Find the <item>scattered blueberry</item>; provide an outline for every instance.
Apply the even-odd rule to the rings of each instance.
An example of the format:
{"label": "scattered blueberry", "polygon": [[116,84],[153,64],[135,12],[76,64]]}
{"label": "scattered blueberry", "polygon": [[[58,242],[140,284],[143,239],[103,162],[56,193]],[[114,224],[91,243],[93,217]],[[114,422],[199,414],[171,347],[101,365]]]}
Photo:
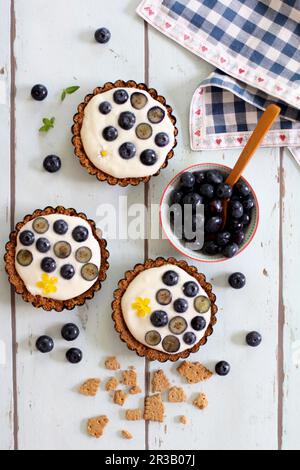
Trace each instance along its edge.
{"label": "scattered blueberry", "polygon": [[197,339],[195,334],[191,332],[186,332],[188,333],[185,333],[183,337],[183,341],[188,345],[192,345],[196,342],[196,338]]}
{"label": "scattered blueberry", "polygon": [[160,132],[162,133],[158,133],[155,138],[155,142],[158,147],[164,147],[168,145],[170,141],[168,134],[164,132]]}
{"label": "scattered blueberry", "polygon": [[34,233],[28,230],[24,230],[26,231],[21,232],[20,237],[20,243],[25,246],[30,246],[34,244],[35,238]]}
{"label": "scattered blueberry", "polygon": [[52,338],[48,336],[41,336],[36,342],[36,347],[38,351],[44,354],[49,353],[54,349],[54,342]]}
{"label": "scattered blueberry", "polygon": [[174,271],[167,271],[163,276],[163,283],[168,286],[174,286],[178,284],[179,280],[179,275]]}
{"label": "scattered blueberry", "polygon": [[248,185],[243,181],[240,181],[236,184],[235,188],[236,192],[242,196],[244,197],[248,197],[250,195],[251,191]]}
{"label": "scattered blueberry", "polygon": [[254,347],[258,347],[261,343],[262,341],[262,337],[260,333],[253,331],[254,332],[250,332],[246,337],[246,342],[249,346]]}
{"label": "scattered blueberry", "polygon": [[110,103],[106,101],[104,102],[102,102],[99,106],[99,110],[101,114],[106,115],[110,113],[112,109],[112,107]]}
{"label": "scattered blueberry", "polygon": [[206,174],[206,179],[209,184],[216,185],[223,183],[224,179],[224,178],[221,172],[217,170],[209,170]]}
{"label": "scattered blueberry", "polygon": [[183,173],[180,178],[181,187],[183,188],[192,189],[195,183],[195,177],[193,173],[187,172],[185,173]]}
{"label": "scattered blueberry", "polygon": [[111,38],[111,34],[109,30],[106,28],[102,27],[102,28],[97,29],[94,36],[96,41],[101,44],[105,44],[108,43]]}
{"label": "scattered blueberry", "polygon": [[78,227],[75,227],[72,233],[72,236],[75,241],[81,243],[87,240],[89,233],[88,229],[86,227],[80,226],[76,226]]}
{"label": "scattered blueberry", "polygon": [[46,253],[50,250],[51,246],[51,245],[48,239],[44,238],[39,238],[36,243],[36,247],[38,251],[42,253]]}
{"label": "scattered blueberry", "polygon": [[240,246],[244,243],[245,239],[245,233],[242,231],[238,231],[240,232],[233,233],[232,237],[232,241],[238,245],[239,246]]}
{"label": "scattered blueberry", "polygon": [[71,280],[74,276],[75,275],[75,271],[74,267],[70,264],[66,264],[61,267],[60,273],[62,277],[63,278],[67,280]]}
{"label": "scattered blueberry", "polygon": [[37,101],[42,101],[46,99],[48,95],[48,91],[46,87],[44,85],[38,84],[32,88],[31,93],[32,98]]}
{"label": "scattered blueberry", "polygon": [[241,219],[244,213],[244,209],[242,203],[238,201],[232,201],[230,205],[230,214],[232,218],[237,219]]}
{"label": "scattered blueberry", "polygon": [[75,324],[69,323],[65,325],[64,325],[61,331],[61,334],[64,339],[69,342],[77,339],[80,333],[79,329]]}
{"label": "scattered blueberry", "polygon": [[57,220],[54,224],[53,226],[54,232],[60,235],[64,235],[67,233],[68,229],[68,225],[66,221],[62,220]]}
{"label": "scattered blueberry", "polygon": [[118,132],[116,128],[112,126],[107,126],[103,131],[103,136],[105,140],[111,142],[117,139],[118,135]]}
{"label": "scattered blueberry", "polygon": [[202,331],[206,326],[206,321],[204,317],[200,316],[195,316],[197,317],[194,317],[191,323],[192,328],[196,331]]}
{"label": "scattered blueberry", "polygon": [[217,375],[222,376],[227,376],[229,373],[231,369],[231,368],[228,362],[224,361],[221,361],[216,365],[215,370],[217,374]]}
{"label": "scattered blueberry", "polygon": [[190,298],[195,297],[199,292],[199,287],[195,282],[191,281],[186,283],[185,283],[183,287],[183,291],[186,296]]}
{"label": "scattered blueberry", "polygon": [[231,243],[227,245],[226,245],[223,250],[222,252],[225,257],[227,258],[231,258],[235,256],[237,254],[238,250],[238,245],[235,243]]}
{"label": "scattered blueberry", "polygon": [[246,279],[245,275],[239,272],[237,272],[232,274],[231,274],[228,281],[231,287],[235,289],[239,289],[243,288],[246,284]]}
{"label": "scattered blueberry", "polygon": [[221,200],[214,200],[210,201],[208,206],[209,210],[212,215],[218,215],[222,213],[223,211],[223,205]]}
{"label": "scattered blueberry", "polygon": [[122,144],[119,149],[119,153],[122,158],[126,160],[128,160],[132,158],[136,155],[136,148],[134,144],[129,142],[125,142],[127,143]]}
{"label": "scattered blueberry", "polygon": [[148,149],[143,151],[140,157],[142,163],[147,166],[151,166],[155,164],[157,161],[157,156],[154,150]]}
{"label": "scattered blueberry", "polygon": [[129,97],[129,96],[126,90],[122,89],[118,90],[116,90],[113,95],[115,103],[120,105],[125,103],[128,101]]}
{"label": "scattered blueberry", "polygon": [[118,122],[120,127],[125,130],[129,130],[133,128],[136,122],[136,118],[134,114],[130,112],[122,112],[120,115]]}
{"label": "scattered blueberry", "polygon": [[61,168],[62,164],[61,165],[61,160],[58,156],[54,155],[48,155],[44,160],[43,165],[45,170],[50,173],[54,173],[58,172]]}
{"label": "scattered blueberry", "polygon": [[83,357],[82,351],[79,349],[75,348],[71,348],[71,349],[67,351],[66,356],[67,360],[71,363],[73,364],[77,364],[81,362]]}
{"label": "scattered blueberry", "polygon": [[205,183],[200,186],[199,191],[200,195],[208,199],[212,199],[214,196],[214,189],[213,185],[206,183]]}
{"label": "scattered blueberry", "polygon": [[56,269],[56,263],[54,259],[49,257],[47,257],[43,259],[41,263],[41,268],[44,272],[49,274],[50,273],[54,272]]}
{"label": "scattered blueberry", "polygon": [[187,300],[183,299],[177,299],[174,303],[174,308],[177,313],[185,313],[188,309],[188,305],[189,307]]}
{"label": "scattered blueberry", "polygon": [[158,327],[163,327],[167,325],[168,323],[168,316],[166,312],[157,310],[159,311],[154,311],[151,315],[150,320],[153,326]]}
{"label": "scattered blueberry", "polygon": [[215,216],[206,220],[205,225],[205,232],[208,233],[217,233],[220,229],[222,225],[222,218],[219,216]]}
{"label": "scattered blueberry", "polygon": [[218,198],[223,199],[227,199],[231,198],[232,194],[232,188],[230,185],[223,183],[219,184],[216,189],[216,194]]}

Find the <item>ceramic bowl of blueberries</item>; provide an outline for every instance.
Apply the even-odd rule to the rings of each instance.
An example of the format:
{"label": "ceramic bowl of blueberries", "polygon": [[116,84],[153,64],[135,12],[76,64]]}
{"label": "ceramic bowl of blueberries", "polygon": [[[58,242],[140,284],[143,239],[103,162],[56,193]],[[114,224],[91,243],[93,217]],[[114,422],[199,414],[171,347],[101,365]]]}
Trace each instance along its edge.
{"label": "ceramic bowl of blueberries", "polygon": [[[161,201],[160,214],[161,224],[164,232],[173,247],[182,254],[194,260],[202,262],[218,262],[225,261],[239,254],[248,247],[255,235],[259,224],[259,205],[256,194],[248,181],[244,177],[232,188],[224,183],[231,170],[228,166],[211,163],[205,163],[192,166],[183,171],[170,182],[164,193]],[[193,237],[201,229],[202,237],[198,236],[192,240],[190,235],[186,237],[186,226],[184,222],[187,207],[189,207]],[[174,213],[180,212],[180,222],[182,230],[178,231],[178,220],[175,228]],[[227,219],[224,227],[224,200],[228,200]]]}

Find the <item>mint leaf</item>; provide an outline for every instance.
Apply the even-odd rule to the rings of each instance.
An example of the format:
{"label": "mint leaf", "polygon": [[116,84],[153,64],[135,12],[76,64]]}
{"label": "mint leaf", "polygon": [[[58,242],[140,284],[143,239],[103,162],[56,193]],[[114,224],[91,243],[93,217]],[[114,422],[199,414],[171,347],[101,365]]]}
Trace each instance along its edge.
{"label": "mint leaf", "polygon": [[80,86],[71,86],[63,90],[61,97],[61,100],[64,101],[67,95],[70,95],[74,93],[80,89]]}
{"label": "mint leaf", "polygon": [[54,128],[55,121],[55,117],[51,117],[53,118],[43,118],[42,123],[43,121],[43,125],[39,130],[39,132],[47,132],[52,128]]}

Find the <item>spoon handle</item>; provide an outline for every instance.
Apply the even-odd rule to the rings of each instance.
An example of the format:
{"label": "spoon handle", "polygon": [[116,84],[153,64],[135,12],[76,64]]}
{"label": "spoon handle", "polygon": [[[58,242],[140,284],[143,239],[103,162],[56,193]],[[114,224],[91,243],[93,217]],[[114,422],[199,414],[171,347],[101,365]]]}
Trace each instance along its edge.
{"label": "spoon handle", "polygon": [[271,104],[266,110],[262,116],[256,128],[250,138],[247,144],[241,154],[237,162],[232,171],[228,177],[226,183],[233,187],[239,180],[244,171],[253,155],[256,151],[260,145],[265,136],[271,128],[273,124],[280,114],[281,110],[276,104]]}

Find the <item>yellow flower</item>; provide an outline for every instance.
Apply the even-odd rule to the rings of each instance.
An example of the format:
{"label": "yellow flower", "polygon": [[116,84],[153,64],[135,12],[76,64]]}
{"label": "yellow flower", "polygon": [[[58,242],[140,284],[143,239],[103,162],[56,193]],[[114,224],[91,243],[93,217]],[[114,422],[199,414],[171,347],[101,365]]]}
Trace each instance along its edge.
{"label": "yellow flower", "polygon": [[108,156],[108,152],[106,150],[102,150],[100,153],[101,156],[104,157]]}
{"label": "yellow flower", "polygon": [[136,299],[136,301],[132,304],[132,308],[137,311],[137,316],[142,318],[146,316],[147,314],[151,313],[150,300],[149,298],[148,298],[143,299],[140,297]]}
{"label": "yellow flower", "polygon": [[49,295],[49,294],[57,292],[57,288],[55,284],[57,284],[58,280],[56,277],[49,277],[49,275],[44,273],[42,275],[42,280],[37,283],[36,286],[37,288],[42,289],[44,295]]}

